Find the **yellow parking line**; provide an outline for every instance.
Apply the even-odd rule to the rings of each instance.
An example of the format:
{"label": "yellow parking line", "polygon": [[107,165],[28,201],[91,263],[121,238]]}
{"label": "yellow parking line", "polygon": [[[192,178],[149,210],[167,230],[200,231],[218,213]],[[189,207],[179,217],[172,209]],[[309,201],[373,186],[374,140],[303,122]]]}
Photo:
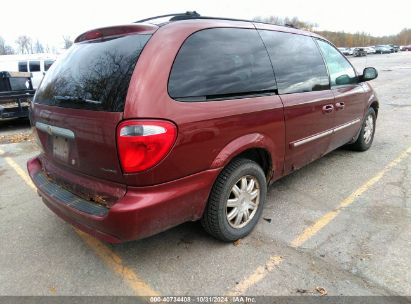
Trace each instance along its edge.
{"label": "yellow parking line", "polygon": [[[13,159],[9,157],[4,157],[5,161],[7,162],[9,166],[13,168],[18,175],[24,180],[24,182],[34,190],[36,191],[36,188],[29,177],[25,172]],[[0,155],[1,155],[5,153],[4,151],[0,149]]]}
{"label": "yellow parking line", "polygon": [[282,261],[284,259],[280,256],[271,256],[270,258],[264,266],[260,266],[256,269],[254,273],[238,284],[232,290],[227,293],[227,296],[236,296],[243,295],[251,286],[255,285],[262,280],[263,280],[268,273],[274,270],[275,266],[279,265]]}
{"label": "yellow parking line", "polygon": [[88,246],[94,250],[97,255],[104,261],[106,265],[123,279],[130,287],[134,291],[136,295],[143,296],[159,296],[160,294],[149,286],[149,285],[131,269],[125,266],[120,256],[116,254],[100,241],[93,237],[77,229],[74,229],[77,233],[84,241]]}
{"label": "yellow parking line", "polygon": [[369,189],[375,184],[390,170],[397,165],[411,154],[411,146],[406,151],[402,152],[397,158],[392,161],[387,165],[373,177],[367,181],[356,190],[353,192],[346,198],[340,202],[336,209],[329,212],[324,215],[313,224],[305,229],[305,230],[292,241],[290,245],[293,247],[299,247],[315,235],[322,229],[332,221],[344,208],[349,206],[360,196]]}
{"label": "yellow parking line", "polygon": [[[93,237],[75,228],[76,232],[82,239],[111,270],[122,278],[122,279],[133,291],[137,296],[157,296],[160,294],[153,289],[140,277],[131,269],[129,267],[125,266],[120,256],[119,256],[104,244]],[[36,191],[36,188],[28,175],[14,160],[9,157],[5,157],[6,162],[8,163],[23,180],[26,184]],[[4,154],[4,151],[0,150],[0,155]]]}
{"label": "yellow parking line", "polygon": [[[340,202],[337,208],[325,214],[313,224],[307,228],[289,244],[293,247],[299,247],[315,235],[328,224],[346,207],[350,205],[360,196],[375,184],[390,170],[397,165],[411,154],[411,146],[405,152],[400,153],[398,157],[392,161],[387,165],[373,177],[367,181],[351,194]],[[262,280],[279,265],[283,262],[283,258],[276,256],[271,256],[264,266],[259,266],[254,273],[244,279],[232,290],[227,295],[240,295],[245,293],[250,288]]]}

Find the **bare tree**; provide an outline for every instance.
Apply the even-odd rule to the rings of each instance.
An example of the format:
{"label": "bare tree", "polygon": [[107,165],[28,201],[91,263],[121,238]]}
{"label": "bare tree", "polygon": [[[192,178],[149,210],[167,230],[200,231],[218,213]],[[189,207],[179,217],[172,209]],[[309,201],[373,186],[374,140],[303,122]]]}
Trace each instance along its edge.
{"label": "bare tree", "polygon": [[346,47],[365,46],[383,44],[394,44],[407,45],[411,44],[411,29],[404,28],[400,33],[392,35],[380,37],[371,36],[369,33],[362,32],[352,33],[347,33],[343,31],[335,32],[325,30],[321,31],[315,30],[318,26],[318,24],[300,20],[296,17],[286,17],[284,18],[276,16],[263,17],[259,16],[254,18],[254,21],[270,23],[278,25],[288,25],[315,32],[323,36],[332,42],[338,47]]}
{"label": "bare tree", "polygon": [[72,46],[73,42],[70,37],[70,36],[63,35],[64,45],[64,49],[68,49],[69,48]]}
{"label": "bare tree", "polygon": [[33,46],[34,53],[44,53],[44,47],[42,43],[37,39],[35,43],[34,44],[34,48]]}
{"label": "bare tree", "polygon": [[33,53],[33,49],[32,40],[29,36],[25,35],[22,35],[17,38],[16,43],[17,44],[19,49],[18,48],[19,53],[24,54],[31,54]]}
{"label": "bare tree", "polygon": [[318,27],[318,24],[306,21],[299,20],[298,17],[287,17],[283,18],[278,16],[273,16],[263,17],[259,16],[254,18],[255,21],[269,23],[279,25],[287,25],[307,30],[312,30],[317,27]]}
{"label": "bare tree", "polygon": [[14,54],[14,51],[12,47],[6,44],[5,40],[1,37],[0,38],[0,55],[7,55]]}

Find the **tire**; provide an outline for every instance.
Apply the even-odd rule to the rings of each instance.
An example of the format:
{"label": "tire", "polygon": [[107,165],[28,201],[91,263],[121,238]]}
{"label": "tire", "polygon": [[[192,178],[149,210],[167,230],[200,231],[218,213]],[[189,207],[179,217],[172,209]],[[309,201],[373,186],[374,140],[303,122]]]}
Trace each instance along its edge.
{"label": "tire", "polygon": [[[202,225],[207,232],[217,239],[227,242],[235,241],[248,235],[256,225],[261,215],[266,198],[267,190],[267,184],[265,175],[262,169],[256,162],[246,159],[235,159],[223,169],[217,178],[212,188],[208,202],[201,221]],[[246,220],[245,212],[250,217]],[[232,206],[228,206],[229,200]],[[253,204],[255,208],[251,209]],[[231,220],[228,218],[234,216]],[[233,186],[237,186],[236,190]],[[258,195],[255,195],[257,190]],[[243,183],[245,178],[245,185]],[[254,184],[250,181],[253,180]]]}
{"label": "tire", "polygon": [[[371,146],[373,141],[376,127],[376,114],[373,108],[369,108],[363,122],[359,135],[357,139],[353,144],[349,145],[349,147],[353,150],[360,151],[364,151],[368,150]],[[370,126],[372,120],[372,129],[368,135],[367,131],[368,133]]]}

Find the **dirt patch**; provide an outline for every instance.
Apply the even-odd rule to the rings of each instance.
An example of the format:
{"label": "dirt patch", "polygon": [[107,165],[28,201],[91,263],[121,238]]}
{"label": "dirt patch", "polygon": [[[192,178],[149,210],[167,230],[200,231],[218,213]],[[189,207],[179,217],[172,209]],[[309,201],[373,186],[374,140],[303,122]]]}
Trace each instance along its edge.
{"label": "dirt patch", "polygon": [[34,134],[31,132],[19,132],[17,133],[5,135],[0,135],[0,144],[16,143],[25,142],[29,142],[34,141]]}

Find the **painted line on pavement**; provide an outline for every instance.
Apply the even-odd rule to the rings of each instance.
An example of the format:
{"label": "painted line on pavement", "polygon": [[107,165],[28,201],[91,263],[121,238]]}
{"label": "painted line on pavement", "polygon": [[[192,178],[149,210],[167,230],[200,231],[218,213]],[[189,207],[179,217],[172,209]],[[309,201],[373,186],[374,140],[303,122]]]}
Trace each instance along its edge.
{"label": "painted line on pavement", "polygon": [[[141,296],[159,296],[160,294],[156,291],[130,268],[125,265],[119,255],[118,255],[103,243],[95,238],[75,228],[74,229],[75,231],[80,237],[95,253],[107,266],[111,270],[116,274],[121,277],[124,282],[131,288],[136,295]],[[8,164],[33,191],[38,192],[35,186],[26,172],[10,157],[5,157],[4,159]],[[6,153],[0,149],[0,155]]]}
{"label": "painted line on pavement", "polygon": [[319,219],[314,223],[308,227],[289,244],[293,247],[299,247],[315,235],[331,222],[339,213],[356,201],[357,197],[358,198],[384,177],[384,175],[406,158],[411,154],[411,146],[408,149],[401,153],[397,158],[392,161],[374,176],[368,180],[357,189],[339,203],[339,205],[333,210],[325,214]]}
{"label": "painted line on pavement", "polygon": [[[338,204],[337,208],[325,214],[314,223],[308,227],[290,243],[290,246],[297,248],[302,246],[307,241],[317,234],[333,220],[337,217],[339,213],[356,201],[356,199],[362,195],[384,177],[384,175],[408,157],[411,153],[411,147],[410,147],[398,155],[398,157],[393,160],[374,176],[368,180]],[[229,291],[227,295],[235,296],[236,295],[243,295],[247,290],[261,281],[278,266],[285,260],[279,256],[275,255],[270,257],[264,266],[259,266],[254,272],[254,273],[240,281],[234,288]]]}

